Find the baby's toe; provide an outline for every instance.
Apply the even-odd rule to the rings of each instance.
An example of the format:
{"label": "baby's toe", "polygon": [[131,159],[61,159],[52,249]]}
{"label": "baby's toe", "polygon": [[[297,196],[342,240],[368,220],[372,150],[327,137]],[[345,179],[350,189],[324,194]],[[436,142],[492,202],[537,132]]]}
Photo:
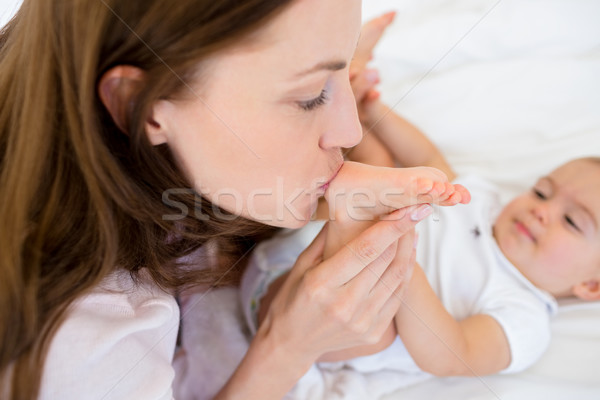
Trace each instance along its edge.
{"label": "baby's toe", "polygon": [[436,182],[428,178],[418,178],[416,182],[416,193],[414,194],[418,195],[431,194],[435,189]]}

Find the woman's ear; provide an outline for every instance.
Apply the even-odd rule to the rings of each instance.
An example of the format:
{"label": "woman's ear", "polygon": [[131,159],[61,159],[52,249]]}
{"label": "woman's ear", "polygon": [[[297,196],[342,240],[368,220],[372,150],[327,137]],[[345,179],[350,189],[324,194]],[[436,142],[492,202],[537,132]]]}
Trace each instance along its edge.
{"label": "woman's ear", "polygon": [[98,92],[102,102],[110,114],[117,127],[123,132],[128,134],[129,122],[128,118],[135,100],[135,97],[141,88],[144,81],[145,75],[142,69],[132,66],[120,65],[112,68],[103,74],[98,84]]}
{"label": "woman's ear", "polygon": [[[143,70],[134,66],[120,65],[112,68],[103,74],[98,84],[98,92],[102,102],[110,114],[117,127],[124,133],[128,134],[129,125],[130,121],[128,119],[136,97],[145,81],[145,74]],[[159,123],[153,118],[149,118],[145,125],[149,140],[154,145],[165,143],[166,139],[165,133]]]}
{"label": "woman's ear", "polygon": [[600,279],[590,279],[573,287],[573,295],[583,300],[600,300]]}

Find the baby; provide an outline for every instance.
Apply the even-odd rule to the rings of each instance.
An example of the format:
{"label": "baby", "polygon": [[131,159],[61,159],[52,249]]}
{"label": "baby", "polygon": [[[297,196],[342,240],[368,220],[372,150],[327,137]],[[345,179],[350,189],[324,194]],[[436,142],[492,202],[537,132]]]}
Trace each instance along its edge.
{"label": "baby", "polygon": [[[418,265],[404,294],[403,305],[397,312],[395,324],[378,344],[324,354],[319,361],[339,361],[354,358],[346,363],[361,371],[385,368],[413,372],[420,370],[439,376],[454,375],[481,375],[499,372],[518,372],[532,365],[549,345],[549,322],[556,309],[555,298],[574,296],[584,300],[600,300],[600,158],[583,158],[566,163],[542,178],[530,189],[500,210],[497,187],[473,176],[457,178],[453,181],[469,188],[472,198],[470,205],[439,209],[437,216],[418,224],[419,242],[416,258]],[[296,258],[322,226],[319,222],[290,235],[283,235],[258,247],[250,263],[248,271],[261,271],[264,276],[263,285],[291,267]],[[342,218],[330,222],[330,229],[345,237],[342,242],[352,239],[357,233],[352,224],[362,223]],[[250,325],[255,317],[249,311],[248,304],[243,304]],[[261,316],[268,305],[263,302]],[[377,357],[368,355],[383,350]],[[451,169],[445,169],[448,175],[453,176]],[[273,291],[266,298],[272,298]]]}
{"label": "baby", "polygon": [[[440,376],[459,375],[481,375],[499,372],[518,372],[532,365],[547,347],[550,339],[549,320],[556,310],[556,298],[572,296],[585,300],[600,300],[600,157],[582,158],[566,163],[542,178],[528,191],[500,208],[498,187],[472,176],[457,177],[439,151],[419,130],[387,108],[371,94],[359,96],[361,121],[391,152],[397,162],[406,167],[421,165],[435,167],[444,172],[451,181],[469,188],[472,199],[471,204],[438,210],[437,216],[418,224],[419,242],[416,255],[417,266],[403,296],[403,305],[397,312],[394,322],[379,343],[325,354],[318,361],[341,363],[366,372],[385,368],[411,373],[423,372]],[[242,307],[252,331],[261,320],[272,298],[299,254],[321,227],[321,223],[312,223],[299,231],[282,235],[257,247],[242,283]],[[342,217],[329,222],[329,230],[339,236],[325,252],[333,252],[364,229],[365,222]],[[342,168],[338,177],[341,188],[352,184],[352,163]],[[382,159],[367,151],[359,149],[364,161],[375,163]],[[374,167],[363,174],[371,173],[373,181],[388,169]],[[333,185],[325,196],[330,201],[336,198]]]}

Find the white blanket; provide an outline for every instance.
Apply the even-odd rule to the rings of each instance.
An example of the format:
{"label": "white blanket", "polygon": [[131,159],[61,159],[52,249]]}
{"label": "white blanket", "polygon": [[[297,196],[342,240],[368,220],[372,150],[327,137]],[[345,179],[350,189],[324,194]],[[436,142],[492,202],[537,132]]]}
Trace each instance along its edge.
{"label": "white blanket", "polygon": [[[374,65],[381,70],[383,100],[425,131],[443,151],[459,174],[474,172],[506,187],[507,199],[528,186],[537,178],[568,159],[585,155],[600,155],[600,1],[589,0],[367,0],[364,6],[364,19],[392,9],[399,11],[395,23],[387,32],[376,51]],[[437,378],[405,387],[412,379],[387,371],[364,375],[348,369],[334,373],[313,367],[298,385],[295,392],[298,399],[471,399],[475,400],[600,399],[600,303],[562,303],[553,325],[553,341],[547,353],[537,365],[521,374],[478,378]],[[192,381],[198,398],[209,398],[225,381],[243,355],[248,342],[244,335],[235,289],[221,289],[209,293],[184,319],[183,339],[198,344],[188,350],[188,371],[194,373],[183,378]]]}

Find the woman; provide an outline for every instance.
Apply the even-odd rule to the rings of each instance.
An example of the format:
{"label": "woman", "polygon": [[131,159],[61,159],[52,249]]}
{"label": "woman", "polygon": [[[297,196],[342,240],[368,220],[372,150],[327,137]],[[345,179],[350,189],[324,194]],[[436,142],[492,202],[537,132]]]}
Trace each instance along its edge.
{"label": "woman", "polygon": [[[135,1],[107,0],[25,0],[16,17],[3,29],[0,42],[0,247],[0,365],[3,399],[60,398],[172,398],[172,360],[179,312],[172,296],[183,287],[198,284],[220,285],[235,283],[243,264],[236,261],[267,233],[261,223],[289,228],[304,226],[342,162],[340,148],[354,146],[362,137],[348,76],[348,66],[359,35],[361,3],[357,0],[157,0]],[[401,302],[388,287],[376,286],[371,275],[359,272],[368,265],[390,276],[391,290],[401,286],[403,272],[411,266],[413,221],[380,221],[325,262],[321,255],[325,235],[321,234],[297,262],[241,364],[216,398],[281,398],[321,353],[379,340]],[[217,255],[217,263],[201,257],[202,268],[190,268],[190,261],[209,240]],[[343,273],[356,285],[333,285],[327,277]],[[396,257],[381,257],[385,250]],[[376,287],[378,296],[368,295]]]}

